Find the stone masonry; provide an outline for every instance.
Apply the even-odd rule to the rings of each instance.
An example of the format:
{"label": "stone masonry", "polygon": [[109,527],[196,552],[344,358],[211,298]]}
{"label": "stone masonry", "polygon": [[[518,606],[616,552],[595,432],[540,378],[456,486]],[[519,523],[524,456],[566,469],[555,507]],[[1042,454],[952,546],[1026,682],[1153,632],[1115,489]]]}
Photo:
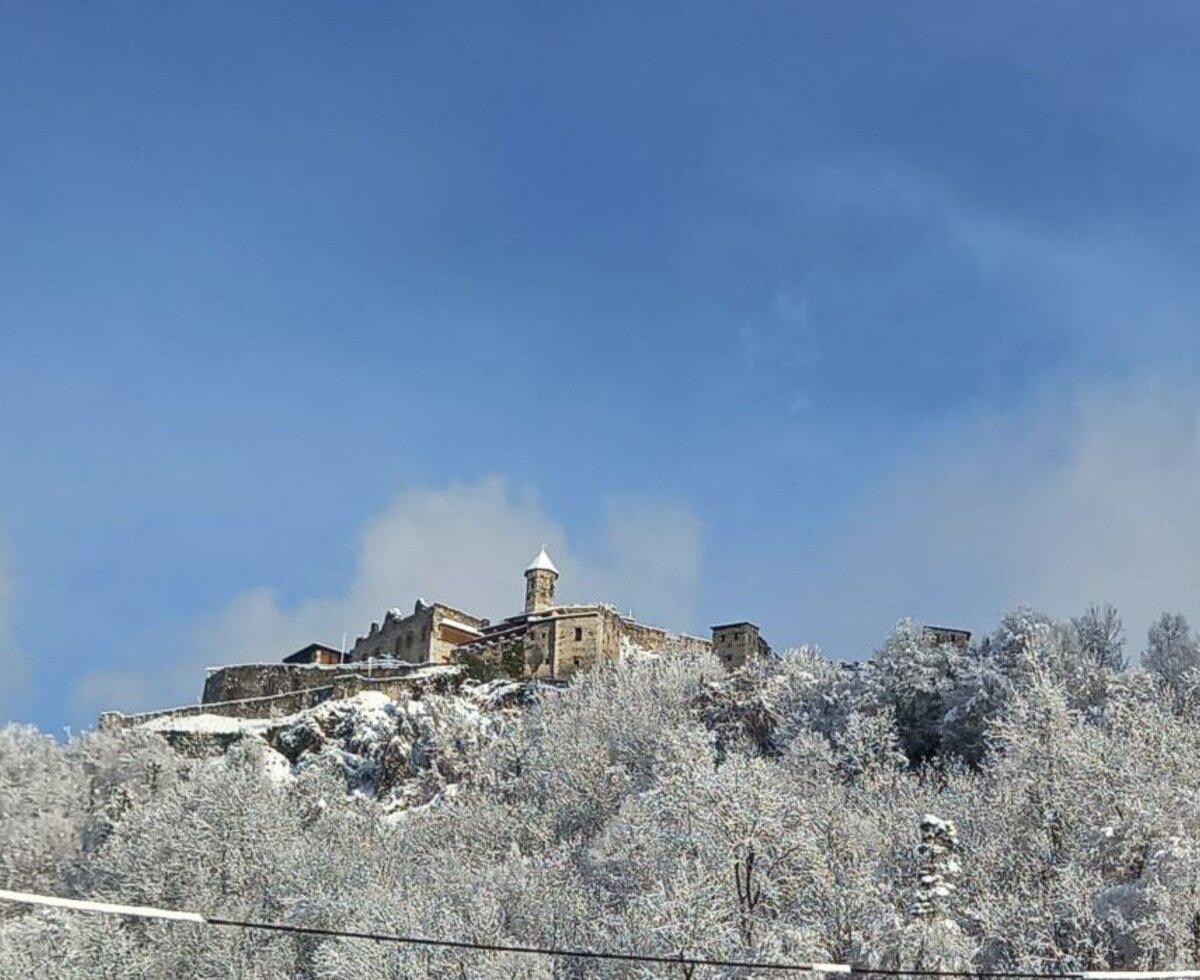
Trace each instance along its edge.
{"label": "stone masonry", "polygon": [[[104,727],[129,727],[156,717],[211,713],[245,717],[274,717],[363,690],[412,690],[458,682],[462,677],[504,674],[520,679],[561,682],[600,663],[617,661],[625,651],[665,652],[699,648],[710,649],[727,670],[737,670],[753,660],[775,655],[756,624],[744,620],[712,626],[712,639],[689,636],[638,622],[606,603],[558,604],[555,593],[559,572],[543,547],[525,570],[525,610],[496,623],[448,605],[417,600],[409,616],[394,608],[357,640],[348,654],[316,642],[284,658],[284,663],[234,665],[210,670],[201,704],[135,716],[106,711],[101,720]],[[931,641],[967,646],[971,634],[964,630],[928,626],[925,633]]]}
{"label": "stone masonry", "polygon": [[712,627],[714,652],[726,668],[732,670],[742,667],[751,658],[770,655],[771,649],[761,636],[759,627],[753,623],[742,621]]}
{"label": "stone masonry", "polygon": [[348,657],[349,662],[355,663],[375,659],[393,659],[413,663],[451,663],[455,647],[479,637],[489,621],[440,603],[427,604],[418,598],[411,616],[404,616],[397,608],[386,612],[382,625],[373,622],[367,635],[358,637]]}
{"label": "stone masonry", "polygon": [[[479,637],[461,645],[455,652],[456,660],[471,669],[483,672],[499,672],[546,680],[564,680],[599,663],[617,661],[623,649],[631,646],[650,651],[661,650],[672,636],[666,630],[640,623],[618,613],[614,607],[601,603],[564,605],[555,603],[555,586],[559,573],[543,547],[525,571],[525,611],[484,628]],[[711,646],[710,641],[695,638],[679,638],[698,646]]]}
{"label": "stone masonry", "polygon": [[553,608],[554,602],[555,584],[559,573],[543,546],[539,553],[525,570],[526,586],[525,609],[526,614],[540,612]]}

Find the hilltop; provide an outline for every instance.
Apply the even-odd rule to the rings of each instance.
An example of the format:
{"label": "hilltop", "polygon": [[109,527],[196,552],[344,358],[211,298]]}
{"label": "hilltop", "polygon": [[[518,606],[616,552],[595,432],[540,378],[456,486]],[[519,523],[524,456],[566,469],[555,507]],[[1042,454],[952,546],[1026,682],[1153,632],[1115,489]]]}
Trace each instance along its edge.
{"label": "hilltop", "polygon": [[[1020,610],[968,649],[935,641],[917,624],[902,623],[866,665],[840,665],[805,647],[730,671],[707,650],[625,656],[554,686],[536,680],[479,682],[445,667],[442,686],[355,692],[272,719],[240,720],[198,713],[78,735],[64,745],[24,727],[0,729],[0,887],[194,910],[226,917],[493,942],[720,957],[828,961],[922,969],[1069,970],[1143,966],[1184,967],[1200,961],[1200,769],[1200,701],[1191,632],[1155,633],[1143,669],[1122,669],[1119,647],[1095,643],[1097,617],[1063,624]],[[6,912],[0,922],[0,974],[15,976],[473,977],[646,975],[626,966],[209,929],[174,922],[130,927],[58,911]]]}

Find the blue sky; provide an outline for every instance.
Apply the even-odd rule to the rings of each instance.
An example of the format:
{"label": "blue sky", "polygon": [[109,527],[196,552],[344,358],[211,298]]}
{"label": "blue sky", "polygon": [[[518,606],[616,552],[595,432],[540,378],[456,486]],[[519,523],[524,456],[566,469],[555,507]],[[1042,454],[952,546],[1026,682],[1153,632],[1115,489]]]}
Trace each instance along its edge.
{"label": "blue sky", "polygon": [[1200,487],[1200,281],[1199,10],[1192,4],[921,3],[903,4],[114,4],[0,3],[0,665],[0,715],[50,728],[91,723],[97,710],[194,699],[206,664],[278,657],[311,638],[335,642],[420,593],[500,616],[521,601],[520,565],[549,538],[569,598],[608,597],[648,619],[695,631],[732,616],[758,620],[776,645],[818,641],[832,656],[864,656],[902,614],[985,629],[1017,602],[1071,616],[1091,600],[1117,603],[1138,649],[1148,619],[1163,607],[1200,617],[1200,526],[1191,509]]}

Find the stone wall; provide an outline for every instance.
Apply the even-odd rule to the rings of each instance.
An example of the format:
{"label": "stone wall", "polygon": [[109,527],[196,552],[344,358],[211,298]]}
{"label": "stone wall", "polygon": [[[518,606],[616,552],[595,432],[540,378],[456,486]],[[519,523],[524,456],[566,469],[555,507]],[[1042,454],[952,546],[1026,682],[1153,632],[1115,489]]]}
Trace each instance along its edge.
{"label": "stone wall", "polygon": [[458,689],[466,675],[456,667],[437,666],[401,674],[367,676],[364,672],[336,674],[319,678],[330,682],[318,686],[262,696],[184,706],[159,711],[128,715],[118,712],[106,712],[100,716],[99,726],[102,730],[130,728],[160,718],[179,718],[203,715],[252,719],[267,719],[287,716],[327,701],[350,697],[362,691],[378,691],[393,699],[418,698],[427,692],[444,692]]}
{"label": "stone wall", "polygon": [[[429,660],[441,664],[451,664],[455,662],[454,651],[457,646],[478,636],[478,631],[488,624],[488,620],[436,602],[432,607],[433,613],[433,626]],[[461,629],[465,625],[469,630]]]}
{"label": "stone wall", "polygon": [[332,685],[337,676],[360,675],[374,677],[406,677],[419,667],[406,665],[383,667],[369,667],[362,664],[329,666],[282,664],[246,664],[224,667],[210,672],[205,682],[202,704],[275,696],[302,690]]}
{"label": "stone wall", "polygon": [[385,615],[383,624],[373,623],[367,635],[358,637],[349,655],[350,662],[363,662],[370,659],[392,658],[412,663],[452,663],[454,647],[469,638],[470,634],[454,628],[451,624],[459,623],[477,630],[488,621],[440,603],[428,605],[418,600],[411,615],[403,616],[397,609],[389,610]]}
{"label": "stone wall", "polygon": [[557,679],[567,679],[580,671],[590,668],[604,659],[606,648],[612,648],[611,642],[605,644],[606,634],[612,632],[611,614],[599,606],[564,613],[554,618],[553,663],[553,677]]}
{"label": "stone wall", "polygon": [[116,711],[104,712],[99,718],[99,729],[104,730],[131,728],[160,718],[183,718],[201,715],[255,719],[283,717],[316,705],[331,698],[333,690],[333,684],[320,687],[293,691],[260,697],[192,705],[128,715]]}
{"label": "stone wall", "polygon": [[368,634],[357,638],[348,658],[353,662],[361,662],[371,659],[392,658],[414,663],[431,661],[433,618],[433,608],[418,601],[411,616],[404,616],[396,609],[389,610],[385,615],[382,625],[372,621]]}
{"label": "stone wall", "polygon": [[671,635],[666,630],[656,627],[646,625],[626,617],[618,616],[621,632],[630,643],[646,651],[653,652],[660,650],[667,642]]}
{"label": "stone wall", "polygon": [[530,676],[540,679],[551,679],[555,676],[553,672],[555,645],[555,628],[552,619],[533,623],[529,628],[522,642],[525,661]]}
{"label": "stone wall", "polygon": [[552,608],[555,603],[555,585],[557,574],[547,569],[534,569],[526,572],[525,612],[539,612]]}
{"label": "stone wall", "polygon": [[662,629],[635,622],[606,605],[558,606],[545,617],[533,617],[528,622],[514,625],[504,638],[458,650],[458,659],[465,664],[475,660],[493,670],[505,671],[505,663],[519,653],[528,677],[541,680],[565,680],[602,662],[613,662],[619,658],[623,640],[650,651],[664,651],[673,646],[682,648],[711,647],[711,640],[672,634]]}
{"label": "stone wall", "polygon": [[762,638],[758,627],[748,622],[743,622],[713,628],[713,651],[727,669],[734,670],[740,668],[750,658],[769,655],[771,651],[767,643]]}

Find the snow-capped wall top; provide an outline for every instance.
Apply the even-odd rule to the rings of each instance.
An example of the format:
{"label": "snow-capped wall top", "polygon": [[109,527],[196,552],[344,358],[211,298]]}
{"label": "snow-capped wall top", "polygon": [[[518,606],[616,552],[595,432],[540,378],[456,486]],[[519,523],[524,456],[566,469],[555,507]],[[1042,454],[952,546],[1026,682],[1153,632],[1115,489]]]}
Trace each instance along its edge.
{"label": "snow-capped wall top", "polygon": [[526,574],[530,572],[541,570],[547,570],[558,576],[558,570],[552,561],[543,545],[537,555],[525,570]]}

